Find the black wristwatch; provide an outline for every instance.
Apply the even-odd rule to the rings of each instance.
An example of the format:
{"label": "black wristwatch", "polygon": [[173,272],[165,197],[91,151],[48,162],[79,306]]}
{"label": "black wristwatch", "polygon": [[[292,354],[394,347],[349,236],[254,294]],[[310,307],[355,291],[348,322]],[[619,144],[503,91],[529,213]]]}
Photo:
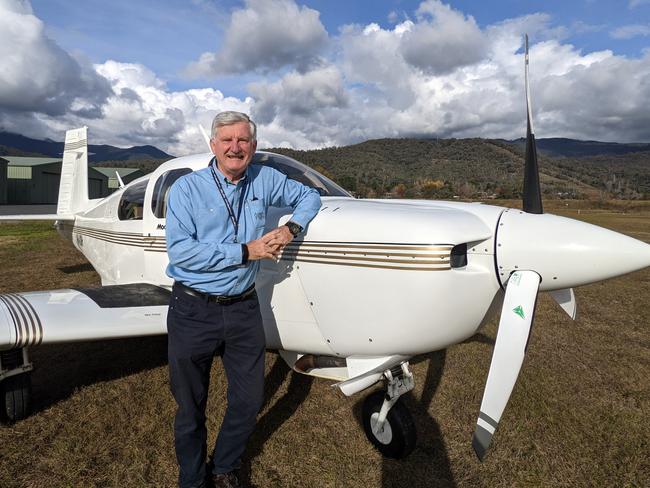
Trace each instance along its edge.
{"label": "black wristwatch", "polygon": [[294,222],[290,221],[289,221],[284,225],[286,225],[293,236],[294,238],[296,237],[302,232],[303,228],[298,224]]}

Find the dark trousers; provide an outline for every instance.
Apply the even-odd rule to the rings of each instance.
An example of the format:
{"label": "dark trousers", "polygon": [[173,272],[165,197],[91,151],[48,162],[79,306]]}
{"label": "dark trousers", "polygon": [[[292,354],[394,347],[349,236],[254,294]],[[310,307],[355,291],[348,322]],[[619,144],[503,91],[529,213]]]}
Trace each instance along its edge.
{"label": "dark trousers", "polygon": [[224,305],[189,295],[174,286],[168,315],[168,354],[171,390],[177,404],[174,426],[176,456],[179,466],[179,487],[203,486],[205,477],[206,443],[205,411],[208,393],[210,371],[214,355],[220,352],[228,381],[227,408],[213,453],[213,473],[223,473],[237,469],[247,441],[254,428],[257,414],[263,402],[265,338],[258,300],[255,293],[246,299],[235,303]]}

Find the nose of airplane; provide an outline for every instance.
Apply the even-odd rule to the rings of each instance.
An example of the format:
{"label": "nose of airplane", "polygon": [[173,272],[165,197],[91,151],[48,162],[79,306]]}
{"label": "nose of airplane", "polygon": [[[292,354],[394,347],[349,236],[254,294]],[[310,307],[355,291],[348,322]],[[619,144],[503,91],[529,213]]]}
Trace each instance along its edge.
{"label": "nose of airplane", "polygon": [[549,214],[529,214],[518,210],[510,209],[503,213],[498,225],[496,236],[497,273],[502,283],[506,281],[512,272],[519,270],[533,270],[543,278],[539,288],[543,291],[569,288],[603,280],[629,273],[650,266],[650,245],[634,238],[600,227],[579,221]]}

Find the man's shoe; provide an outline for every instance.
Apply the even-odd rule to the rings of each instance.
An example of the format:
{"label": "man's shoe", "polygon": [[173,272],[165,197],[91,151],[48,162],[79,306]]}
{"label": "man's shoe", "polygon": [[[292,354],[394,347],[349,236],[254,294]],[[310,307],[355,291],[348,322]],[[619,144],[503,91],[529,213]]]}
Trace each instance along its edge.
{"label": "man's shoe", "polygon": [[213,474],[212,479],[214,488],[241,488],[241,484],[238,476],[235,470],[227,473]]}

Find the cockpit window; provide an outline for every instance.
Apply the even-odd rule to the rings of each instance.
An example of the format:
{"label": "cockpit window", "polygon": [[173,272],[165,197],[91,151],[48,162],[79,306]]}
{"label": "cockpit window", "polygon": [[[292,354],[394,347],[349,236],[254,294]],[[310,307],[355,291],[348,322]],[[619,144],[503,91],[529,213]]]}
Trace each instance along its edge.
{"label": "cockpit window", "polygon": [[168,171],[162,174],[155,183],[151,204],[152,212],[154,213],[155,217],[163,219],[166,217],[167,201],[169,190],[173,183],[179,178],[184,175],[192,172],[192,170],[188,168],[180,168]]}
{"label": "cockpit window", "polygon": [[337,196],[352,197],[349,193],[341,187],[329,179],[304,164],[286,156],[276,154],[260,153],[256,153],[251,164],[259,164],[271,167],[286,175],[286,176],[318,191],[321,196]]}
{"label": "cockpit window", "polygon": [[149,180],[147,179],[126,187],[120,201],[118,211],[118,218],[121,220],[143,220],[143,215],[144,199],[146,188]]}

